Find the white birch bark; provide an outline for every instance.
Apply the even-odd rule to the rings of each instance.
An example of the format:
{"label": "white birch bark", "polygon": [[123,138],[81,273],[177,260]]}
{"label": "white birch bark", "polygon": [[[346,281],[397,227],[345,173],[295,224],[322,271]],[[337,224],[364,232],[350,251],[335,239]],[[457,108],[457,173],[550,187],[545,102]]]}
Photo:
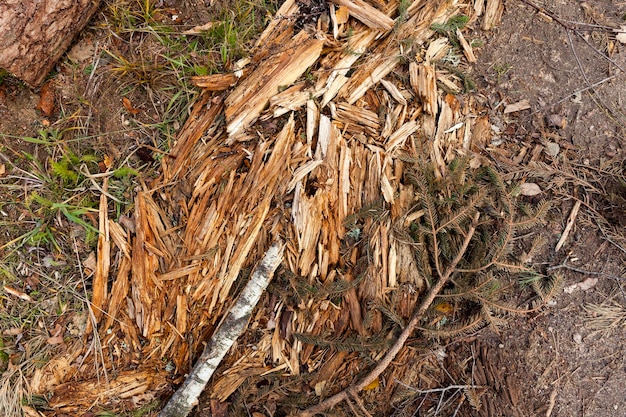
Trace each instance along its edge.
{"label": "white birch bark", "polygon": [[284,248],[282,241],[274,244],[268,249],[260,263],[258,264],[248,282],[230,311],[226,315],[208,343],[193,369],[183,384],[160,413],[158,417],[186,417],[197,403],[198,398],[216,369],[227,352],[246,327],[252,312],[264,291],[271,280],[275,271],[282,261]]}

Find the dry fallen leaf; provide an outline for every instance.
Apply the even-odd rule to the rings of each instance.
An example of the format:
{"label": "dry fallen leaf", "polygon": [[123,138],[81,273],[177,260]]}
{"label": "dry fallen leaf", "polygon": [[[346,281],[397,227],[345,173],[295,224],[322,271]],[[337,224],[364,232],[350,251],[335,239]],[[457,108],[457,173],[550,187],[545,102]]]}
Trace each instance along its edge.
{"label": "dry fallen leaf", "polygon": [[569,286],[564,288],[564,292],[570,294],[571,294],[578,290],[586,291],[592,288],[597,284],[598,280],[597,278],[588,278],[583,281]]}
{"label": "dry fallen leaf", "polygon": [[211,415],[215,417],[227,417],[229,416],[228,409],[228,402],[220,402],[218,399],[212,398],[210,403],[211,409]]}
{"label": "dry fallen leaf", "polygon": [[540,187],[537,184],[533,183],[522,183],[520,187],[520,194],[526,196],[534,196],[540,194],[542,191]]}
{"label": "dry fallen leaf", "polygon": [[3,287],[6,292],[10,294],[26,301],[32,302],[33,300],[29,295],[21,291],[8,286]]}
{"label": "dry fallen leaf", "polygon": [[200,34],[209,30],[214,26],[222,22],[215,22],[211,21],[203,25],[196,26],[188,30],[183,32],[183,34],[188,35],[195,35]]}
{"label": "dry fallen leaf", "polygon": [[6,336],[16,336],[21,334],[22,333],[22,329],[17,327],[13,327],[15,328],[10,328],[3,331],[2,334]]}
{"label": "dry fallen leaf", "polygon": [[109,169],[113,166],[114,158],[107,154],[105,154],[103,160],[103,162],[106,168]]}
{"label": "dry fallen leaf", "polygon": [[504,114],[526,110],[531,108],[530,103],[528,99],[524,99],[522,100],[512,104],[507,105],[504,110]]}
{"label": "dry fallen leaf", "polygon": [[127,97],[123,97],[122,100],[123,104],[125,108],[131,115],[135,115],[141,112],[141,109],[134,108],[131,102]]}
{"label": "dry fallen leaf", "polygon": [[60,324],[56,323],[54,330],[51,333],[51,337],[48,338],[47,341],[48,344],[53,345],[62,344],[63,342],[63,328]]}
{"label": "dry fallen leaf", "polygon": [[568,123],[566,118],[559,114],[552,114],[545,117],[548,125],[551,127],[555,127],[560,129],[564,129],[567,125],[567,123]]}
{"label": "dry fallen leaf", "polygon": [[0,87],[0,106],[6,106],[7,102],[6,92],[6,88],[4,84],[1,84]]}
{"label": "dry fallen leaf", "polygon": [[327,381],[325,379],[324,381],[320,381],[316,383],[314,389],[317,396],[322,396],[326,386]]}
{"label": "dry fallen leaf", "polygon": [[55,337],[51,337],[46,340],[47,344],[52,345],[56,345],[65,343],[62,336],[53,336]]}
{"label": "dry fallen leaf", "polygon": [[444,301],[439,303],[434,307],[435,310],[446,315],[451,315],[454,311],[454,307],[449,303]]}
{"label": "dry fallen leaf", "polygon": [[94,55],[95,51],[95,47],[93,43],[90,39],[85,39],[78,42],[68,51],[67,55],[69,59],[75,62],[81,62],[90,60]]}
{"label": "dry fallen leaf", "polygon": [[55,88],[54,83],[51,79],[43,85],[40,92],[40,98],[37,105],[36,104],[36,109],[41,111],[45,116],[50,116],[53,114],[55,106]]}
{"label": "dry fallen leaf", "polygon": [[85,268],[85,272],[87,275],[91,275],[96,269],[97,267],[97,263],[95,254],[92,250],[92,252],[90,252],[88,256],[83,262],[83,267]]}
{"label": "dry fallen leaf", "polygon": [[553,142],[548,142],[545,147],[544,152],[547,154],[553,157],[555,157],[559,154],[560,150],[560,146],[558,144]]}
{"label": "dry fallen leaf", "polygon": [[592,288],[597,284],[598,280],[597,278],[588,278],[583,281],[579,283],[578,284],[579,289],[583,291],[586,291]]}

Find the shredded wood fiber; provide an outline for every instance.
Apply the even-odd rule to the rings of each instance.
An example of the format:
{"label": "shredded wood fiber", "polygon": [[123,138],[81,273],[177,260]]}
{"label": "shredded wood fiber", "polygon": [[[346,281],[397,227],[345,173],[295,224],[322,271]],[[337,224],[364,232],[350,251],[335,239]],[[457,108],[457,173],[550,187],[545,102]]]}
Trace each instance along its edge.
{"label": "shredded wood fiber", "polygon": [[[103,276],[94,282],[94,326],[99,334],[102,355],[94,356],[91,338],[55,360],[43,371],[38,386],[41,390],[71,380],[72,392],[81,392],[82,403],[72,402],[61,384],[49,404],[59,411],[71,412],[106,403],[128,406],[129,397],[148,399],[159,395],[168,383],[179,384],[230,307],[254,266],[276,237],[286,241],[284,260],[274,280],[283,283],[268,292],[257,309],[241,342],[233,347],[210,384],[212,395],[223,402],[249,379],[264,375],[302,393],[288,379],[316,373],[309,384],[313,397],[337,391],[370,365],[358,351],[368,348],[374,361],[382,356],[391,336],[383,325],[383,313],[373,305],[381,300],[397,302],[406,321],[427,284],[417,271],[409,240],[395,227],[416,200],[413,186],[402,181],[404,163],[400,155],[421,155],[437,163],[439,176],[445,173],[447,162],[471,149],[475,119],[471,96],[463,103],[436,84],[440,80],[463,91],[463,81],[437,64],[442,51],[451,48],[444,36],[430,29],[434,23],[442,24],[463,13],[471,24],[492,27],[500,16],[501,1],[481,0],[451,1],[415,1],[399,15],[399,2],[333,1],[329,18],[297,30],[299,2],[286,0],[254,48],[248,64],[237,73],[196,78],[196,85],[205,87],[169,155],[163,158],[161,176],[135,197],[134,231],[106,218],[106,210],[100,210],[102,235],[99,246],[110,245],[98,253],[102,275],[109,269],[110,292]],[[419,368],[390,367],[389,378],[418,378]],[[397,359],[410,361],[413,353],[403,349]],[[306,343],[298,334],[320,338],[316,343]],[[465,43],[459,53],[470,54]],[[108,384],[101,368],[107,368]]]}

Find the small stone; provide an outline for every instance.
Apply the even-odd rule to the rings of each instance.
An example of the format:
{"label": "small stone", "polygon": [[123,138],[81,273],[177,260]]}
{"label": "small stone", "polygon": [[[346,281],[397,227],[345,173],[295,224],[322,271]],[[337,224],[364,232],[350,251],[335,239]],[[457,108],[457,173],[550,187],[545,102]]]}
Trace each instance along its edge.
{"label": "small stone", "polygon": [[582,336],[580,334],[576,333],[575,335],[574,333],[573,339],[576,344],[581,344],[582,342]]}
{"label": "small stone", "polygon": [[556,143],[551,142],[547,144],[546,145],[545,150],[546,154],[551,155],[549,156],[555,157],[559,154],[560,150],[560,146]]}

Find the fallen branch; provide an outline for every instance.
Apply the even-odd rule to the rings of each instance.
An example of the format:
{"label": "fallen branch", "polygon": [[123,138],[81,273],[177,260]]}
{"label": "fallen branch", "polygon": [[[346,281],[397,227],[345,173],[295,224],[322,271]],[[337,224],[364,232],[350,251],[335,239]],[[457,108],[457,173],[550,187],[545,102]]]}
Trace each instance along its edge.
{"label": "fallen branch", "polygon": [[456,269],[456,265],[460,262],[464,255],[474,234],[479,215],[479,213],[476,213],[472,224],[469,228],[462,244],[457,254],[450,264],[440,276],[439,280],[430,290],[424,299],[414,313],[412,318],[393,345],[387,352],[375,368],[370,371],[363,379],[315,406],[309,408],[298,415],[301,417],[313,417],[315,414],[322,413],[326,410],[349,398],[356,398],[359,392],[367,386],[373,381],[388,367],[404,345],[406,341],[417,326],[425,313],[446,284]]}
{"label": "fallen branch", "polygon": [[197,403],[198,398],[216,369],[227,352],[245,328],[252,312],[273,276],[274,272],[282,261],[284,248],[283,243],[279,242],[274,244],[268,249],[260,263],[258,264],[248,282],[233,306],[216,330],[193,369],[183,384],[160,413],[158,417],[186,417]]}

